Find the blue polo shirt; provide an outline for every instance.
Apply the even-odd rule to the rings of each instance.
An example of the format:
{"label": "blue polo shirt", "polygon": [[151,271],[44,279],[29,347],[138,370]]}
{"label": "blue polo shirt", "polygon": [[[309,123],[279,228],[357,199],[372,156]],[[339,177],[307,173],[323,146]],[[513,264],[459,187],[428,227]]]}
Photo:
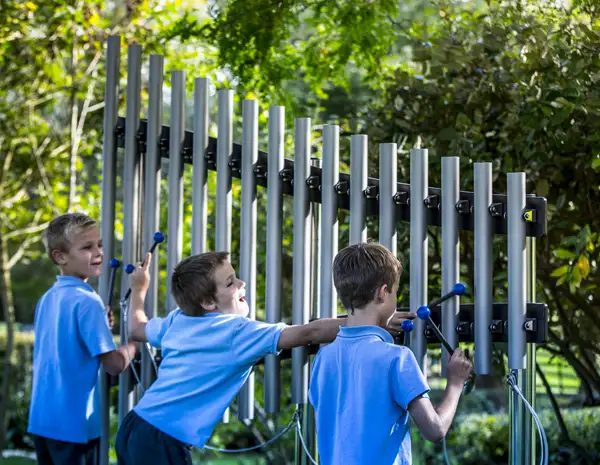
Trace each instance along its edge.
{"label": "blue polo shirt", "polygon": [[412,352],[406,347],[394,345],[392,336],[381,328],[373,326],[349,327],[342,326],[335,341],[321,349],[315,358],[310,384],[309,399],[315,410],[318,447],[322,465],[360,465],[373,463],[379,465],[411,465],[410,419],[407,409],[410,402],[417,397],[427,393],[429,388]]}
{"label": "blue polo shirt", "polygon": [[138,415],[159,430],[184,443],[202,448],[212,435],[213,431],[251,373],[252,366],[267,354],[278,352],[278,341],[285,324],[272,324],[255,321],[241,316],[217,313],[209,313],[199,317],[190,317],[178,309],[171,312],[164,318],[153,318],[146,324],[146,337],[151,345],[162,349],[162,359],[156,380],[148,389],[134,409]]}
{"label": "blue polo shirt", "polygon": [[42,297],[37,304],[34,320],[33,378],[28,429],[29,433],[52,439],[76,443],[84,443],[101,436],[100,392],[96,387],[100,365],[99,355],[116,349],[102,300],[90,285],[78,278],[70,276],[58,276],[56,282]]}

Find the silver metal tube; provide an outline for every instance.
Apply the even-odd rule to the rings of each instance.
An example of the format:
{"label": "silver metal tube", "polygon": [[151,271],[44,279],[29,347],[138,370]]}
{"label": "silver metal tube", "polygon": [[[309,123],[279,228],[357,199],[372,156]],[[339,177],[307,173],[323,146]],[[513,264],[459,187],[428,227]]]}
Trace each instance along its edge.
{"label": "silver metal tube", "polygon": [[350,139],[350,215],[350,245],[362,242],[366,242],[367,238],[366,217],[366,198],[363,192],[366,190],[368,181],[368,136],[364,135],[352,135]]}
{"label": "silver metal tube", "polygon": [[[163,94],[162,89],[164,77],[164,58],[159,55],[151,55],[149,71],[149,90],[147,128],[144,206],[145,235],[144,250],[149,250],[153,243],[153,235],[159,229],[160,219],[160,195],[161,165],[160,142],[162,127]],[[158,292],[158,260],[155,256],[151,263],[150,276],[150,285],[144,303],[145,311],[149,319],[157,316]],[[153,363],[148,350],[142,350],[141,380],[145,391],[156,378]],[[155,349],[151,349],[153,356]]]}
{"label": "silver metal tube", "polygon": [[[240,244],[240,278],[246,282],[246,300],[250,309],[249,318],[253,320],[256,318],[256,228],[257,214],[256,185],[254,173],[254,167],[258,159],[258,102],[254,100],[244,100],[242,111],[243,125],[242,148],[242,163],[241,218],[240,229],[241,233]],[[254,373],[251,373],[245,384],[243,385],[238,398],[238,416],[240,420],[254,419]]]}
{"label": "silver metal tube", "polygon": [[[292,311],[292,324],[296,325],[309,323],[309,311],[310,289],[308,285],[310,278],[310,248],[307,240],[310,236],[311,219],[307,180],[310,172],[311,130],[311,118],[297,118],[295,127],[294,188],[293,210],[294,220],[293,255],[293,282]],[[295,404],[306,404],[308,388],[308,363],[306,346],[292,349],[292,391],[291,402]]]}
{"label": "silver metal tube", "polygon": [[[269,108],[268,137],[267,210],[266,272],[266,321],[270,323],[276,323],[281,321],[281,296],[282,288],[281,271],[282,249],[282,189],[280,173],[284,166],[285,120],[285,109],[282,105]],[[280,409],[280,358],[273,353],[265,357],[264,401],[266,413],[278,413]]]}
{"label": "silver metal tube", "polygon": [[526,313],[526,245],[525,222],[523,216],[526,203],[525,173],[508,173],[507,190],[507,217],[508,239],[508,369],[526,369],[526,342],[524,328]]}
{"label": "silver metal tube", "polygon": [[379,177],[379,242],[388,249],[396,256],[397,252],[396,220],[395,215],[395,205],[394,196],[397,190],[397,144],[393,143],[380,144]]}
{"label": "silver metal tube", "polygon": [[182,258],[183,228],[183,169],[182,148],[185,135],[185,102],[186,98],[185,77],[185,71],[176,70],[171,73],[171,110],[169,156],[168,189],[168,227],[167,250],[167,313],[178,307],[171,293],[171,276],[173,270]]}
{"label": "silver metal tube", "polygon": [[318,294],[319,301],[320,318],[335,318],[337,314],[337,295],[333,283],[333,261],[338,249],[338,224],[337,211],[338,205],[335,187],[339,180],[339,125],[325,125],[323,131],[323,151],[321,185],[321,192],[322,200],[321,204],[320,247],[320,286]]}
{"label": "silver metal tube", "polygon": [[475,313],[474,317],[475,329],[475,373],[480,374],[492,374],[492,340],[489,328],[492,321],[493,289],[492,264],[492,219],[489,209],[492,203],[492,163],[474,163],[474,265]]}
{"label": "silver metal tube", "polygon": [[[411,149],[410,154],[411,158],[410,163],[410,299],[410,310],[416,312],[419,307],[427,304],[428,256],[427,213],[425,203],[428,193],[428,149]],[[411,348],[422,371],[426,374],[426,354],[427,348],[424,334],[425,324],[423,320],[415,319],[415,328],[411,337]]]}
{"label": "silver metal tube", "polygon": [[[118,112],[119,79],[120,61],[120,36],[109,36],[107,41],[106,62],[106,83],[104,100],[105,104],[103,130],[104,135],[103,146],[101,229],[105,258],[102,264],[102,272],[99,279],[99,293],[102,298],[108,299],[110,271],[109,261],[114,257],[114,247],[116,183],[117,148],[115,130],[117,124]],[[110,421],[109,411],[110,407],[109,376],[101,366],[99,373],[99,381],[101,401],[102,431],[100,442],[100,465],[109,465],[109,443]]]}
{"label": "silver metal tube", "polygon": [[194,101],[193,156],[192,206],[192,232],[191,236],[192,240],[191,247],[193,256],[206,251],[207,228],[207,169],[205,156],[209,139],[209,80],[205,78],[195,78]]}
{"label": "silver metal tube", "polygon": [[[122,258],[124,263],[135,263],[138,259],[136,255],[139,242],[138,230],[139,204],[138,194],[139,184],[139,155],[137,139],[137,133],[139,128],[140,112],[141,77],[141,63],[142,47],[137,44],[131,44],[128,48],[126,116],[124,164],[123,191],[123,229]],[[119,407],[118,412],[119,424],[131,409],[134,401],[130,371],[126,370],[119,375]],[[129,278],[126,273],[122,273],[121,297],[123,297],[128,287]],[[126,340],[127,325],[123,324],[120,331],[121,340]]]}
{"label": "silver metal tube", "polygon": [[[233,90],[223,89],[218,91],[218,128],[217,151],[217,184],[216,207],[216,217],[215,228],[216,238],[215,243],[217,251],[231,251],[232,210],[232,182],[231,169],[229,165],[232,156],[233,146],[232,136],[233,128]],[[228,424],[230,412],[228,408],[224,413],[222,421]]]}
{"label": "silver metal tube", "polygon": [[[454,284],[459,281],[459,267],[460,263],[459,250],[458,219],[456,205],[460,199],[460,168],[459,157],[442,157],[441,207],[442,219],[442,287],[441,291],[442,295],[451,291]],[[459,297],[455,296],[442,304],[442,332],[451,347],[458,347],[457,327],[459,309]],[[447,350],[442,345],[442,374],[446,377]]]}

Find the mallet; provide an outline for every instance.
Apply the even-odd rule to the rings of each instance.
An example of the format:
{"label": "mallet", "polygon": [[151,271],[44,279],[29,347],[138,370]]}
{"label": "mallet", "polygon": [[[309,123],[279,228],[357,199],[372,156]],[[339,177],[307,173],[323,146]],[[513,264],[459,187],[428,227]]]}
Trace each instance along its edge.
{"label": "mallet", "polygon": [[[154,241],[148,253],[153,253],[157,246],[164,241],[165,238],[163,233],[159,232],[156,232],[153,237]],[[130,275],[135,270],[135,266],[133,264],[129,264],[125,268],[125,272]],[[122,301],[127,301],[131,293],[131,288],[128,289]],[[144,260],[143,264],[146,261]]]}
{"label": "mallet", "polygon": [[113,292],[116,275],[116,270],[120,267],[121,263],[117,258],[112,258],[109,263],[111,271],[110,272],[108,292],[107,299],[107,306],[110,307],[112,303]]}

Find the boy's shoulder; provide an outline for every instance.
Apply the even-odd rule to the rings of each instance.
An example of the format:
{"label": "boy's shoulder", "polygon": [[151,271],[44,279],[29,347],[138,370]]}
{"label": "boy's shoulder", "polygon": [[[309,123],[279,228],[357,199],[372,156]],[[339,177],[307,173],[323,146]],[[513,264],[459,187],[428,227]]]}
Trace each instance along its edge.
{"label": "boy's shoulder", "polygon": [[82,282],[82,285],[67,286],[61,285],[56,281],[42,296],[37,303],[40,305],[49,304],[50,302],[54,305],[73,307],[78,306],[94,308],[98,306],[102,309],[105,307],[103,301],[99,294],[88,284]]}

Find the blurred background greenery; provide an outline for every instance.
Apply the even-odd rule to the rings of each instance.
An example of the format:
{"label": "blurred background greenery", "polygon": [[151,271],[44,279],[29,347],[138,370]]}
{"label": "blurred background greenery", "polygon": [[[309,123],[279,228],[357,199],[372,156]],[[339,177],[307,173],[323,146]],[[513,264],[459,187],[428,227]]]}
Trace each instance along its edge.
{"label": "blurred background greenery", "polygon": [[[537,243],[537,301],[550,305],[550,343],[538,349],[538,406],[549,435],[552,463],[600,463],[600,372],[600,309],[595,295],[600,279],[597,268],[600,248],[600,3],[596,0],[562,1],[508,0],[504,1],[344,0],[229,0],[203,1],[127,0],[123,2],[92,0],[3,1],[0,10],[0,279],[2,382],[0,390],[0,451],[32,451],[26,431],[31,375],[31,327],[36,301],[54,281],[56,271],[44,254],[39,235],[52,217],[69,210],[82,210],[100,218],[104,76],[104,46],[109,33],[122,36],[120,115],[125,116],[127,43],[141,43],[144,51],[142,118],[147,110],[147,65],[149,53],[165,55],[164,125],[170,122],[170,70],[185,69],[188,83],[187,128],[192,129],[194,77],[211,77],[211,114],[216,115],[216,89],[235,89],[234,142],[241,142],[241,99],[258,98],[260,105],[260,148],[266,151],[268,106],[286,106],[286,158],[293,158],[293,118],[312,117],[314,154],[321,156],[321,125],[340,124],[341,171],[349,172],[349,134],[369,134],[369,176],[378,177],[378,143],[395,142],[399,145],[398,181],[409,182],[409,149],[419,144],[430,149],[430,186],[440,186],[440,156],[460,156],[462,190],[472,190],[472,162],[491,161],[494,167],[494,192],[505,193],[507,171],[525,171],[528,191],[548,199],[548,235]],[[508,463],[507,389],[503,383],[505,346],[495,347],[497,373],[463,401],[447,443],[452,460],[459,463]],[[273,418],[262,411],[262,367],[257,372],[257,420],[247,425],[236,420],[218,427],[210,443],[215,446],[234,448],[250,446],[274,435],[290,419],[289,370],[283,369],[282,416]],[[290,433],[266,451],[240,459],[203,451],[201,463],[293,463],[294,435]],[[291,319],[292,200],[284,200],[283,317]],[[257,316],[264,319],[266,215],[266,190],[259,189]],[[506,301],[507,279],[506,237],[494,238],[494,301]],[[430,228],[429,296],[439,295],[441,251],[439,228]],[[398,251],[404,266],[400,302],[408,303],[409,225],[398,223]],[[461,232],[461,280],[473,287],[473,233]],[[442,463],[441,446],[422,443],[415,433],[415,463]],[[190,253],[191,167],[186,165],[184,255]],[[439,351],[431,346],[428,373],[436,397],[445,385],[439,374]],[[215,172],[209,173],[209,248],[213,247]],[[239,215],[234,215],[232,261],[237,265],[240,234]],[[166,172],[164,168],[160,206],[162,231],[166,231]],[[348,212],[340,212],[340,248],[348,243]],[[118,196],[116,236],[122,238],[122,203]],[[240,204],[240,181],[233,180],[234,212]],[[369,237],[378,237],[378,219],[368,218]],[[166,278],[166,259],[160,252],[161,282]],[[160,310],[165,313],[165,286],[160,287]],[[215,117],[209,129],[216,136]]]}

